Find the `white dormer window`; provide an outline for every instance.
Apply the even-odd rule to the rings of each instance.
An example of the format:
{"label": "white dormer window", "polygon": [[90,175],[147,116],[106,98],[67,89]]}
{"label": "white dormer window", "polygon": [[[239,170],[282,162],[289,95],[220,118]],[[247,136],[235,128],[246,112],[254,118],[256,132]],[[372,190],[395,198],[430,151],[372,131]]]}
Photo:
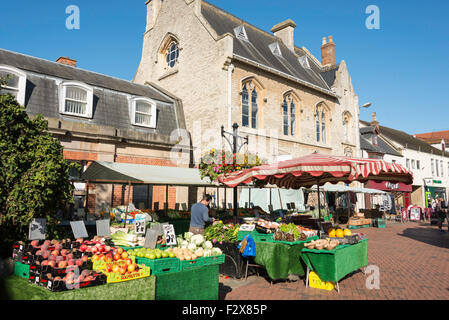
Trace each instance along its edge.
{"label": "white dormer window", "polygon": [[302,67],[306,69],[311,69],[309,60],[307,56],[305,55],[303,56],[298,58],[299,61]]}
{"label": "white dormer window", "polygon": [[156,128],[156,121],[157,111],[156,104],[153,100],[146,98],[135,98],[131,100],[131,121],[133,125],[146,127],[151,128]]}
{"label": "white dormer window", "polygon": [[249,41],[244,25],[242,25],[235,28],[234,27],[234,32],[237,38],[241,40],[248,41]]}
{"label": "white dormer window", "polygon": [[[26,79],[26,74],[20,70],[16,68],[4,65],[0,65],[0,94],[6,94],[8,93],[14,96],[19,104],[24,105],[25,103]],[[5,82],[5,84],[2,83]]]}
{"label": "white dormer window", "polygon": [[81,82],[70,81],[60,83],[60,113],[63,114],[75,116],[88,118],[92,118],[93,114],[93,88]]}
{"label": "white dormer window", "polygon": [[280,47],[278,42],[276,42],[269,45],[269,47],[270,49],[273,54],[273,55],[277,56],[282,57],[282,55]]}

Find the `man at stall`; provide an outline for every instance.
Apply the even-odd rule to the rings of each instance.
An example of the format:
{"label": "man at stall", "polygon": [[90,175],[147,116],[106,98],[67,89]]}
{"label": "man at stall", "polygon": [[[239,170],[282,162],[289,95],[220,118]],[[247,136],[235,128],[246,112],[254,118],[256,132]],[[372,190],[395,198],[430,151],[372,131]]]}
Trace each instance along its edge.
{"label": "man at stall", "polygon": [[205,224],[208,222],[214,222],[216,219],[209,217],[209,206],[212,199],[211,195],[205,194],[202,201],[192,206],[191,212],[191,216],[190,227],[189,231],[195,234],[199,234],[204,235]]}

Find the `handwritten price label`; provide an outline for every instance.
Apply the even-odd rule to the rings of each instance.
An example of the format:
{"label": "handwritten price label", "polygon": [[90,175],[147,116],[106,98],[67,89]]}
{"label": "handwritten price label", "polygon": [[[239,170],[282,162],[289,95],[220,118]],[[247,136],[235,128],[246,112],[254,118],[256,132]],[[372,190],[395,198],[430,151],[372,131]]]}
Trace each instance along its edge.
{"label": "handwritten price label", "polygon": [[135,217],[135,233],[138,234],[145,234],[145,226],[146,222],[145,219],[145,215],[141,214],[137,214]]}
{"label": "handwritten price label", "polygon": [[163,225],[164,236],[166,240],[166,245],[169,246],[173,246],[177,244],[175,232],[173,225]]}

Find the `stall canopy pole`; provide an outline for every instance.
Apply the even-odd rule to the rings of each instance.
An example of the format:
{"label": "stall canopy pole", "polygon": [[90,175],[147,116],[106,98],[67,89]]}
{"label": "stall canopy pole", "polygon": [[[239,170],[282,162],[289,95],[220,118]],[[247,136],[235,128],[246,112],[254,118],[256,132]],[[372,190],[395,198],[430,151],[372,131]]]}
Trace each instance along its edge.
{"label": "stall canopy pole", "polygon": [[320,192],[319,179],[317,182],[318,201],[318,205],[319,217],[320,222],[321,220],[321,205],[320,196]]}
{"label": "stall canopy pole", "polygon": [[347,195],[348,199],[347,203],[348,209],[347,208],[348,212],[348,223],[349,225],[349,221],[351,213],[351,208],[350,197],[350,193],[348,190]]}
{"label": "stall canopy pole", "polygon": [[166,187],[166,198],[165,211],[166,216],[168,213],[168,193],[169,189],[167,184]]}
{"label": "stall canopy pole", "polygon": [[281,197],[280,189],[278,188],[279,199],[280,201],[281,210],[283,210],[282,198]]}
{"label": "stall canopy pole", "polygon": [[124,227],[126,228],[127,219],[128,215],[130,199],[131,185],[131,181],[129,181],[128,186],[128,199],[126,209],[125,216],[125,220]]}

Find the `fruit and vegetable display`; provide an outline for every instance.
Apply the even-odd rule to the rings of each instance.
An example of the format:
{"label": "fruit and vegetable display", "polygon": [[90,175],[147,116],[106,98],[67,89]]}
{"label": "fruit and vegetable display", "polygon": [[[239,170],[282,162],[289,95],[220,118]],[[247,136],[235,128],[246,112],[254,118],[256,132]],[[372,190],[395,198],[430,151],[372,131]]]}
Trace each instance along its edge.
{"label": "fruit and vegetable display", "polygon": [[335,240],[325,239],[321,239],[323,240],[314,240],[308,243],[304,244],[304,246],[308,249],[326,250],[331,251],[333,250],[340,245],[339,241]]}
{"label": "fruit and vegetable display", "polygon": [[190,232],[184,233],[184,238],[178,238],[178,247],[171,250],[174,252],[176,257],[182,261],[185,260],[194,260],[200,257],[207,257],[218,256],[223,254],[220,248],[213,248],[213,244],[211,241],[207,240],[201,235],[195,235]]}
{"label": "fruit and vegetable display", "polygon": [[123,231],[119,230],[113,234],[110,237],[114,244],[114,245],[119,246],[130,247],[143,246],[145,242],[145,238],[143,236],[135,234],[134,231],[128,231],[130,232],[126,233]]}
{"label": "fruit and vegetable display", "polygon": [[257,226],[267,229],[277,230],[280,226],[280,224],[276,222],[268,221],[263,219],[259,219],[256,224],[257,224]]}
{"label": "fruit and vegetable display", "polygon": [[155,249],[143,248],[136,248],[138,249],[133,249],[126,251],[128,252],[130,256],[134,256],[140,258],[144,258],[152,260],[158,259],[171,258],[175,258],[175,254],[172,252],[168,250]]}
{"label": "fruit and vegetable display", "polygon": [[235,225],[231,223],[225,224],[221,221],[206,228],[204,233],[204,237],[206,241],[211,241],[213,244],[223,242],[230,242],[234,243],[238,242],[238,232],[241,225]]}
{"label": "fruit and vegetable display", "polygon": [[336,229],[332,228],[328,230],[328,234],[330,238],[343,238],[348,236],[352,236],[352,234],[351,230],[338,228]]}
{"label": "fruit and vegetable display", "polygon": [[317,232],[313,230],[302,227],[292,223],[290,224],[281,224],[274,234],[274,240],[279,241],[293,242],[302,241],[306,241],[310,237],[316,236]]}

